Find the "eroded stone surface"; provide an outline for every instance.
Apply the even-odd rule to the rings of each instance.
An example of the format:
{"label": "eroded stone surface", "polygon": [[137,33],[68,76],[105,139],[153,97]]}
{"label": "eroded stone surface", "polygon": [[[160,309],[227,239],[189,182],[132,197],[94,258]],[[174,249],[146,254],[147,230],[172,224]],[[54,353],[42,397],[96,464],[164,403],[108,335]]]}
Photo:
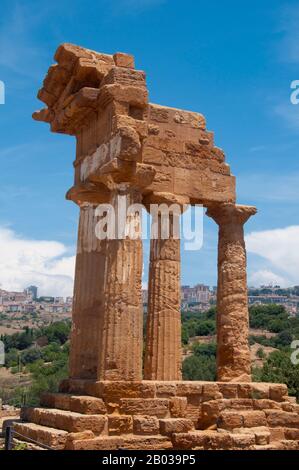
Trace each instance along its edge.
{"label": "eroded stone surface", "polygon": [[256,209],[252,207],[227,204],[220,207],[209,207],[207,214],[215,220],[219,227],[218,254],[218,277],[217,300],[217,374],[218,380],[228,382],[232,381],[239,382],[248,382],[251,377],[251,364],[248,337],[249,319],[248,310],[246,264],[246,255],[243,226],[250,216],[256,213]]}
{"label": "eroded stone surface", "polygon": [[[223,392],[222,383],[194,382],[163,382],[159,381],[131,382],[98,382],[98,390],[102,390],[103,394],[101,398],[69,394],[47,394],[42,400],[51,407],[55,404],[63,408],[74,405],[76,398],[80,404],[82,413],[50,408],[27,408],[22,411],[22,419],[32,422],[16,423],[16,429],[21,429],[24,435],[56,448],[77,449],[122,449],[126,448],[135,449],[166,449],[171,448],[182,449],[260,449],[266,446],[284,450],[298,448],[299,417],[297,405],[287,402],[290,407],[288,412],[284,410],[285,402],[280,402],[281,394],[274,395],[275,400],[260,398],[251,398],[257,389],[269,396],[269,392],[276,384],[237,384],[233,394],[235,398],[214,398],[221,388]],[[153,395],[148,398],[141,398],[142,391]],[[98,413],[90,414],[94,406],[98,406]],[[120,389],[120,395],[113,395],[114,389]],[[285,393],[285,388],[281,386],[281,392]],[[82,393],[82,381],[79,387]],[[163,390],[163,399],[159,396]],[[103,414],[104,408],[108,411]]]}

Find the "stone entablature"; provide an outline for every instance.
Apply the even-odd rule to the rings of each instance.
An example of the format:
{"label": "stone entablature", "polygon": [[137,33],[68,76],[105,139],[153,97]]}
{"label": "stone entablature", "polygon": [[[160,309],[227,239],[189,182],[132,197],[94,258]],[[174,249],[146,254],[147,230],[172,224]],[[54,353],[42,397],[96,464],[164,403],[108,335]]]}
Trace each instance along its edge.
{"label": "stone entablature", "polygon": [[[144,71],[135,70],[133,56],[117,53],[113,55],[101,54],[68,44],[59,47],[55,55],[56,64],[50,68],[38,96],[48,107],[32,115],[37,120],[49,122],[53,132],[59,132],[77,136],[77,154],[75,162],[75,184],[68,196],[74,198],[79,194],[91,188],[96,184],[106,183],[108,173],[119,179],[134,179],[138,173],[147,174],[148,181],[142,184],[142,193],[165,192],[189,197],[192,203],[206,204],[211,201],[218,202],[235,202],[235,178],[231,175],[222,150],[214,146],[213,133],[206,130],[205,119],[201,114],[149,103]],[[101,185],[96,190],[100,201]]]}

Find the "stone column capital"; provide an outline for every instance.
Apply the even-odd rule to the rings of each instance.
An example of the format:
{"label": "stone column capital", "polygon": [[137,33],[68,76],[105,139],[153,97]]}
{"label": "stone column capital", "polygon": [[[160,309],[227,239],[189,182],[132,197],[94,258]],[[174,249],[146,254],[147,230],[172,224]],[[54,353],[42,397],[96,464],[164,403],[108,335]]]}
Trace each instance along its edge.
{"label": "stone column capital", "polygon": [[109,202],[110,196],[110,191],[108,187],[101,183],[99,184],[85,183],[87,184],[78,184],[69,189],[66,195],[66,199],[75,202],[80,208],[84,204],[96,205]]}
{"label": "stone column capital", "polygon": [[242,205],[238,205],[227,203],[217,205],[213,205],[208,207],[206,214],[210,217],[220,226],[236,224],[243,226],[251,216],[257,214],[257,209],[253,206]]}
{"label": "stone column capital", "polygon": [[129,196],[129,200],[131,200],[135,202],[140,202],[142,196],[140,190],[133,185],[129,182],[125,182],[121,183],[115,184],[110,193],[111,197],[111,200],[113,200],[113,196]]}

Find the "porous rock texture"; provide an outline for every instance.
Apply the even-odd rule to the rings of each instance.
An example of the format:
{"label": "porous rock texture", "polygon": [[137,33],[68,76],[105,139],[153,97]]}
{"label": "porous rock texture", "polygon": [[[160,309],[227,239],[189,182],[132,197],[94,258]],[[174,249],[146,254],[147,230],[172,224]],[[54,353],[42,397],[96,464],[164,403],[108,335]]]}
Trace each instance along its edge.
{"label": "porous rock texture", "polygon": [[189,382],[157,381],[128,382],[98,382],[92,390],[102,397],[74,394],[69,390],[87,390],[91,384],[67,380],[62,387],[70,393],[43,394],[41,408],[24,408],[21,416],[22,422],[15,422],[15,430],[23,435],[56,449],[89,450],[141,449],[150,450],[166,449],[195,450],[259,450],[271,449],[284,450],[299,449],[299,406],[287,394],[286,385],[259,383]]}

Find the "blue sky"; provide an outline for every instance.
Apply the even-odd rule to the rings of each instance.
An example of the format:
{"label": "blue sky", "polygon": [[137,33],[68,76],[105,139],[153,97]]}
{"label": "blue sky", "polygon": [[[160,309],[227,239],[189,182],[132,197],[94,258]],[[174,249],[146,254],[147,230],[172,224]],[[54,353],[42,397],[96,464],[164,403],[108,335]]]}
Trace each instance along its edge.
{"label": "blue sky", "polygon": [[[63,42],[71,42],[106,53],[121,51],[134,54],[137,68],[146,70],[151,102],[202,112],[206,116],[208,129],[215,131],[215,144],[224,149],[233,174],[237,176],[238,202],[258,206],[259,213],[246,224],[248,248],[248,273],[250,285],[277,281],[283,285],[299,284],[298,266],[299,262],[299,160],[297,156],[299,140],[299,106],[290,104],[291,82],[299,78],[299,2],[274,0],[270,2],[250,1],[250,8],[245,8],[241,1],[115,0],[98,0],[22,1],[2,0],[0,20],[0,79],[6,84],[6,104],[0,106],[0,282],[2,288],[21,289],[28,283],[37,283],[43,293],[66,294],[71,292],[78,212],[76,206],[63,198],[73,179],[72,163],[75,153],[74,140],[70,137],[50,133],[47,125],[33,122],[31,113],[42,106],[36,95],[58,45]],[[204,218],[204,244],[201,251],[182,253],[182,282],[187,285],[202,282],[212,285],[216,282],[217,231],[214,222]],[[145,254],[149,253],[146,242]]]}

